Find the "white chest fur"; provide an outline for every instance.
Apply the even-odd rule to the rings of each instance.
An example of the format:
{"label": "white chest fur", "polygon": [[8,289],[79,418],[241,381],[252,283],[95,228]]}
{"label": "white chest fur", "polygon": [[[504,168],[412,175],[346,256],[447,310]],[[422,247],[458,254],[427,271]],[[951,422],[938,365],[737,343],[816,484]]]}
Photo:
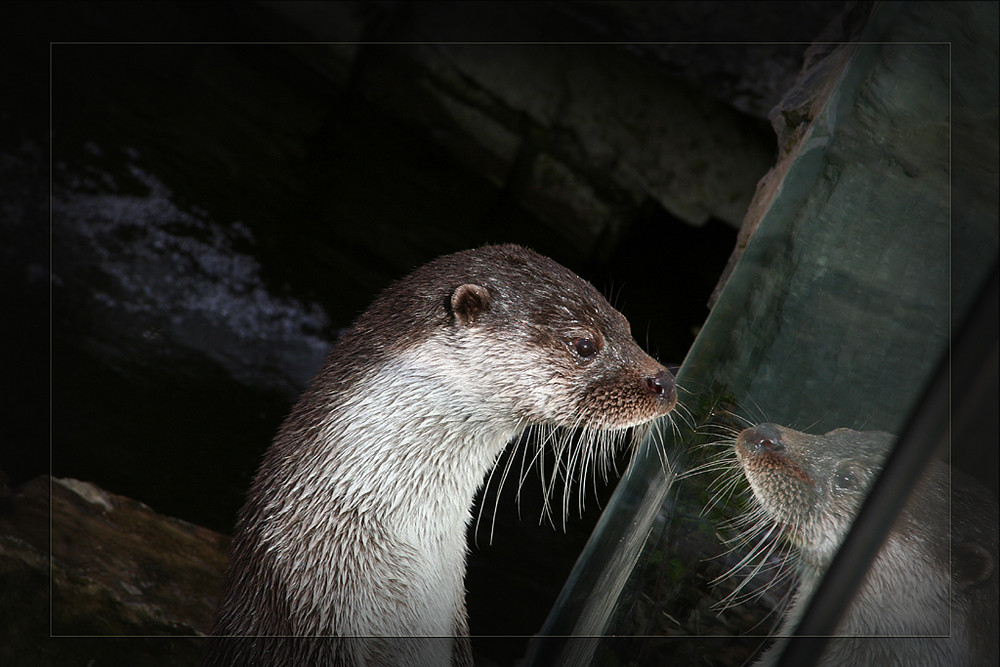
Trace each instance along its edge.
{"label": "white chest fur", "polygon": [[268,510],[268,525],[263,537],[298,611],[296,633],[380,636],[452,636],[465,626],[464,583],[467,526],[474,494],[503,449],[522,427],[515,419],[504,419],[483,391],[484,382],[473,388],[463,374],[449,365],[449,355],[429,344],[398,357],[351,391],[328,416],[312,441],[304,444],[285,463],[290,469]]}

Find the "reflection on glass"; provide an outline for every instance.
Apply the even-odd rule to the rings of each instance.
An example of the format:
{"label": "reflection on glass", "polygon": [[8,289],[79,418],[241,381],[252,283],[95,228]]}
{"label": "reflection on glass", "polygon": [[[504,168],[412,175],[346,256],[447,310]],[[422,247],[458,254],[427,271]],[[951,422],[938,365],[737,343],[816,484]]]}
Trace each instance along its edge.
{"label": "reflection on glass", "polygon": [[[869,484],[895,434],[901,431],[948,346],[950,326],[971,300],[970,294],[952,294],[951,250],[995,252],[996,218],[969,219],[953,229],[949,209],[949,84],[947,78],[926,78],[923,73],[947,72],[949,49],[933,43],[878,43],[884,33],[871,33],[871,43],[859,45],[837,83],[838,87],[805,135],[775,195],[677,376],[682,419],[661,441],[646,441],[624,476],[529,655],[528,665],[581,664],[618,665],[697,664],[739,665],[752,662],[781,625],[806,558],[800,542],[778,539],[778,530],[760,546],[739,536],[763,518],[753,500],[743,503],[711,473],[721,451],[733,459],[734,438],[744,428],[770,423],[781,441],[811,442],[833,484],[839,479],[847,499],[828,523],[816,522],[827,541],[817,550],[825,558],[832,553],[862,494],[846,488]],[[913,502],[946,507],[948,493],[939,468]],[[980,285],[990,265],[963,264],[963,284]],[[918,602],[923,620],[949,616],[947,603]],[[891,12],[919,11],[919,5],[892,6]],[[976,575],[947,584],[971,585]],[[729,477],[732,484],[746,484],[742,474]],[[857,467],[838,469],[841,457]],[[917,571],[897,572],[904,582]],[[882,27],[901,17],[887,14]],[[902,161],[886,160],[888,154],[907,157]],[[992,245],[977,244],[976,238],[990,238]],[[936,523],[942,515],[923,510]],[[933,622],[922,631],[938,634]],[[805,530],[801,523],[784,531]]]}
{"label": "reflection on glass", "polygon": [[[993,558],[997,545],[997,504],[983,487],[939,461],[932,461],[893,527],[835,631],[837,638],[828,644],[819,665],[874,664],[889,658],[899,664],[987,664],[991,658],[986,645],[977,642],[977,629],[996,607],[996,579]],[[770,567],[775,555],[782,575],[794,572],[799,583],[794,603],[785,615],[779,636],[793,633],[814,590],[830,564],[896,440],[890,433],[837,429],[822,435],[811,435],[772,424],[761,424],[741,431],[734,440],[735,465],[719,460],[724,473],[718,485],[723,493],[737,487],[741,475],[750,483],[748,510],[738,523],[739,541],[749,552],[738,568],[749,567],[752,576]],[[774,664],[782,646],[781,639],[756,664]],[[730,596],[741,596],[742,582]]]}

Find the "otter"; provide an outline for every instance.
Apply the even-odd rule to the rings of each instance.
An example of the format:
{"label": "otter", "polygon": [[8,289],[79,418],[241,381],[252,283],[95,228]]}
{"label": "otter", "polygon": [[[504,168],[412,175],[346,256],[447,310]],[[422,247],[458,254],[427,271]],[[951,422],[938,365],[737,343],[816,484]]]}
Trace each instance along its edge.
{"label": "otter", "polygon": [[[997,502],[984,487],[935,459],[916,486],[835,631],[818,664],[967,665],[990,664],[996,657],[998,578],[995,565],[997,550]],[[735,455],[752,490],[749,524],[766,536],[777,536],[791,545],[799,577],[799,588],[778,634],[788,636],[801,619],[809,599],[839,547],[896,438],[890,433],[839,428],[822,435],[811,435],[773,424],[763,424],[742,431],[735,440]],[[758,665],[774,664],[784,643],[780,638],[761,658]]]}
{"label": "otter", "polygon": [[[508,443],[531,428],[565,427],[580,435],[575,446],[595,447],[595,434],[619,434],[667,414],[677,402],[673,374],[640,349],[632,338],[628,322],[595,288],[556,262],[518,245],[486,246],[440,257],[386,288],[342,337],[267,449],[238,518],[206,658],[208,665],[471,665],[464,587],[468,527],[474,495]],[[602,452],[583,452],[583,461]]]}

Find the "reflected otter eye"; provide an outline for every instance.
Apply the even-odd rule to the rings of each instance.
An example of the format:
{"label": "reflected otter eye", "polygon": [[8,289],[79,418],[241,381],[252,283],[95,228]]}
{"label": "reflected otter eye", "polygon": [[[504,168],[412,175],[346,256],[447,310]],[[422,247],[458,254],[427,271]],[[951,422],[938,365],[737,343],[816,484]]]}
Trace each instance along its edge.
{"label": "reflected otter eye", "polygon": [[589,358],[598,352],[598,347],[596,341],[590,338],[579,338],[571,341],[571,345],[576,354],[582,358]]}
{"label": "reflected otter eye", "polygon": [[834,483],[837,488],[843,490],[853,490],[858,484],[858,480],[857,476],[852,468],[848,466],[841,466],[836,470],[834,478]]}

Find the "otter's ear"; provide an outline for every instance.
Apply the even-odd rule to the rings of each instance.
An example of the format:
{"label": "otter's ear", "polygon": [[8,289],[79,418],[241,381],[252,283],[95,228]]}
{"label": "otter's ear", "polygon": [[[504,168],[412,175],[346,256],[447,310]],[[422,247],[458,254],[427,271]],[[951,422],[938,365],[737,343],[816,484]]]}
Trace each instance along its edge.
{"label": "otter's ear", "polygon": [[472,284],[463,284],[456,288],[451,296],[450,302],[452,312],[457,322],[463,326],[473,326],[481,314],[488,310],[490,303],[490,298],[488,290],[480,285]]}

